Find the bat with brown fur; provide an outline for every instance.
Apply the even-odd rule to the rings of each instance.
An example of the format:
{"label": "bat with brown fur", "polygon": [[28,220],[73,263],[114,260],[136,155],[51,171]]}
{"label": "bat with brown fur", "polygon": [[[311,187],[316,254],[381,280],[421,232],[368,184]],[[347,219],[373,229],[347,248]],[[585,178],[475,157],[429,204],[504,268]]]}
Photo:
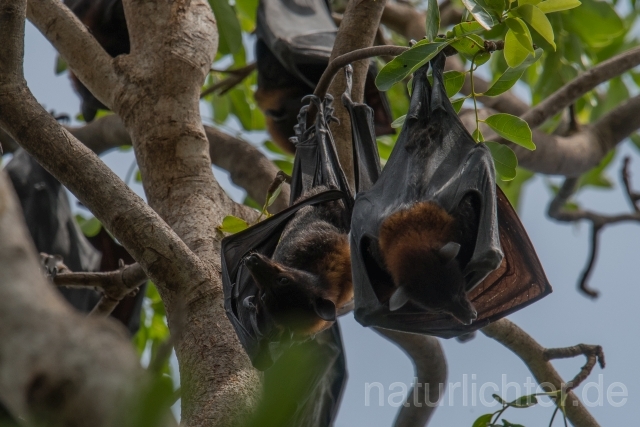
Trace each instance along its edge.
{"label": "bat with brown fur", "polygon": [[484,144],[477,144],[461,123],[446,94],[443,78],[445,55],[441,54],[432,59],[433,85],[427,79],[428,63],[414,74],[411,103],[402,131],[379,179],[368,191],[359,193],[355,203],[351,229],[351,248],[356,320],[364,325],[446,337],[451,337],[469,333],[526,306],[550,293],[551,288],[529,239],[515,212],[495,183],[495,173],[491,153]]}
{"label": "bat with brown fur", "polygon": [[[255,47],[258,83],[255,95],[256,102],[265,115],[267,128],[275,143],[288,152],[292,152],[296,149],[288,139],[294,135],[293,129],[297,122],[297,115],[303,105],[302,98],[314,91],[315,87],[328,64],[337,31],[328,3],[323,0],[310,0],[303,3],[284,0],[260,0],[256,25],[257,42]],[[377,70],[373,62],[371,62],[365,85],[365,103],[373,108],[376,135],[385,135],[394,133],[391,123],[391,113],[386,95],[377,89],[374,82]]]}
{"label": "bat with brown fur", "polygon": [[[276,355],[271,351],[272,343],[310,338],[334,324],[338,312],[353,300],[353,286],[348,238],[353,204],[353,194],[340,165],[328,125],[332,117],[332,99],[328,97],[322,101],[315,97],[309,97],[318,111],[314,125],[307,129],[306,107],[301,110],[297,127],[296,152],[291,183],[291,207],[239,233],[225,238],[222,243],[223,277],[227,312],[247,352],[258,367],[268,366]],[[358,142],[353,146],[357,188],[363,190],[376,179],[379,173],[379,159],[372,128],[358,128],[354,120],[353,133]],[[353,117],[373,117],[372,109],[364,104],[353,104],[347,95],[345,99]]]}

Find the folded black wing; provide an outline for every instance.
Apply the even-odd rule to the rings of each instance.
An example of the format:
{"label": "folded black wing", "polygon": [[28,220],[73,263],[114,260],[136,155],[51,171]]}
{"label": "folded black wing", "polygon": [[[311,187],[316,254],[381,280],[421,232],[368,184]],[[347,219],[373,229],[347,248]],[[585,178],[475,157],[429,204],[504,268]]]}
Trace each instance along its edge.
{"label": "folded black wing", "polygon": [[342,96],[342,100],[349,113],[351,121],[354,172],[356,193],[369,190],[378,179],[380,175],[381,168],[374,127],[374,112],[372,108],[365,104],[359,103],[354,103],[350,97],[352,85],[352,68],[350,65],[345,68],[347,87],[345,92]]}
{"label": "folded black wing", "polygon": [[[355,292],[355,318],[365,326],[376,326],[403,331],[451,337],[470,332],[519,309],[549,293],[551,289],[527,236],[515,213],[495,184],[495,172],[490,152],[484,144],[476,144],[459,119],[446,94],[443,79],[445,55],[441,54],[430,62],[433,69],[433,88],[427,78],[427,65],[415,73],[411,103],[404,126],[390,157],[378,180],[369,191],[358,194],[352,218],[351,243],[352,266]],[[394,289],[393,281],[380,260],[377,243],[381,223],[391,214],[419,202],[434,201],[453,216],[463,200],[470,197],[477,202],[478,225],[472,253],[464,271],[468,295],[478,312],[478,319],[470,325],[464,325],[447,315],[429,313],[410,304],[393,312],[389,310],[388,301]]]}
{"label": "folded black wing", "polygon": [[312,87],[317,83],[310,80],[305,66],[316,64],[326,66],[332,50],[337,32],[337,27],[332,19],[330,10],[325,0],[261,0],[259,5],[256,26],[257,37],[262,40],[287,71]]}

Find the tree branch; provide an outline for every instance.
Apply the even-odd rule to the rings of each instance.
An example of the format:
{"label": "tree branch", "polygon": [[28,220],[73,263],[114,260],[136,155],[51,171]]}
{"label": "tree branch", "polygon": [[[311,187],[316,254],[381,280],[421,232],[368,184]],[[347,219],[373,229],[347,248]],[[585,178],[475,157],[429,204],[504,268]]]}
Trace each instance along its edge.
{"label": "tree branch", "polygon": [[[595,264],[597,257],[599,239],[599,235],[605,226],[618,223],[631,221],[640,223],[640,210],[636,204],[632,203],[634,209],[630,214],[608,215],[598,214],[587,210],[577,209],[566,209],[565,206],[570,198],[574,195],[578,188],[579,179],[574,177],[566,179],[556,195],[549,205],[548,212],[549,217],[562,222],[576,222],[582,220],[588,220],[591,224],[591,248],[588,261],[579,281],[578,289],[591,298],[597,298],[599,294],[596,290],[591,289],[588,284],[588,280]],[[634,200],[637,194],[632,191],[629,182],[629,177],[628,166],[630,161],[629,156],[624,160],[621,172],[628,200]]]}
{"label": "tree branch", "polygon": [[593,89],[600,84],[622,74],[640,64],[640,46],[608,59],[580,75],[562,87],[537,105],[521,115],[521,119],[525,120],[532,128],[538,127],[548,119],[568,107],[585,94]]}
{"label": "tree branch", "polygon": [[402,349],[413,362],[415,369],[415,383],[413,389],[408,395],[406,403],[402,406],[397,415],[393,427],[415,427],[426,426],[434,412],[440,399],[443,395],[447,377],[447,369],[446,360],[439,341],[436,337],[401,332],[380,328],[373,328],[376,332],[389,340]]}
{"label": "tree branch", "polygon": [[108,316],[122,299],[131,294],[137,291],[138,288],[147,281],[147,275],[138,263],[126,266],[122,263],[119,269],[111,272],[100,272],[96,273],[88,272],[73,272],[54,274],[53,281],[56,286],[66,287],[85,288],[87,287],[100,289],[103,293],[102,297],[91,313],[92,315]]}
{"label": "tree branch", "polygon": [[550,353],[519,327],[507,319],[503,318],[481,329],[484,334],[505,346],[523,360],[538,382],[545,390],[550,391],[566,390],[566,404],[565,408],[567,417],[574,426],[587,427],[600,427],[597,422],[571,390],[573,384],[565,383],[549,361],[549,353],[553,355],[554,349]]}
{"label": "tree branch", "polygon": [[29,19],[53,45],[83,84],[91,88],[91,92],[106,106],[111,107],[116,88],[121,85],[114,66],[113,58],[108,54],[69,8],[60,1],[54,0],[28,0],[27,15]]}
{"label": "tree branch", "polygon": [[[375,1],[349,1],[343,15],[343,19],[338,31],[330,59],[330,63],[336,58],[349,52],[371,46],[375,38],[386,0],[379,0]],[[335,114],[340,123],[331,123],[330,128],[335,140],[340,163],[350,183],[354,189],[352,146],[351,137],[351,122],[346,108],[339,102],[334,102]],[[352,98],[354,102],[362,102],[364,97],[364,87],[369,63],[365,60],[360,60],[352,64],[354,70],[353,77]],[[346,80],[342,74],[338,74],[329,87],[328,91],[334,99],[339,100],[346,87]]]}

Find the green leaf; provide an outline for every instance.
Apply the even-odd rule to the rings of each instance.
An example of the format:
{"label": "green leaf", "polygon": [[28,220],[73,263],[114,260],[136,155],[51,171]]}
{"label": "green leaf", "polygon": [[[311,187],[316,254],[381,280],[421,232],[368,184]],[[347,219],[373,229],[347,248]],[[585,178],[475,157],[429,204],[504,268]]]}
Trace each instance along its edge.
{"label": "green leaf", "polygon": [[443,80],[445,85],[445,89],[448,96],[451,97],[458,93],[461,89],[465,82],[466,74],[462,72],[456,71],[448,71],[443,74]]}
{"label": "green leaf", "polygon": [[582,0],[582,6],[571,11],[570,13],[562,14],[562,20],[566,27],[566,30],[576,34],[589,46],[593,48],[601,48],[609,45],[612,40],[624,33],[625,29],[624,23],[610,3],[604,1],[590,0]]}
{"label": "green leaf", "polygon": [[385,91],[389,89],[396,83],[400,81],[437,55],[449,43],[443,42],[430,43],[426,39],[417,43],[411,48],[395,58],[383,67],[376,78],[376,84],[379,90]]}
{"label": "green leaf", "polygon": [[512,13],[516,16],[521,18],[526,22],[541,36],[555,49],[556,47],[554,40],[554,34],[553,29],[546,15],[537,7],[529,4],[524,4],[512,10]]}
{"label": "green leaf", "polygon": [[55,71],[55,75],[58,75],[64,72],[68,67],[68,65],[64,59],[59,55],[57,55],[56,58]]}
{"label": "green leaf", "polygon": [[538,403],[537,399],[535,395],[524,395],[526,396],[521,396],[508,404],[511,406],[517,408],[527,408],[535,405]]}
{"label": "green leaf", "polygon": [[254,31],[255,29],[257,11],[259,0],[235,0],[235,5],[238,17],[243,31],[250,33]]}
{"label": "green leaf", "polygon": [[504,419],[502,420],[503,426],[504,427],[526,427],[520,424],[514,424]]}
{"label": "green leaf", "polygon": [[509,29],[505,37],[504,57],[506,62],[509,67],[513,68],[517,67],[524,62],[529,54],[527,50],[519,41],[513,31]]}
{"label": "green leaf", "polygon": [[138,183],[142,183],[141,171],[138,169],[135,174],[134,177],[134,182]]}
{"label": "green leaf", "polygon": [[475,420],[472,426],[473,427],[487,427],[489,423],[490,423],[493,416],[493,414],[483,414]]}
{"label": "green leaf", "polygon": [[524,184],[532,178],[535,174],[529,170],[518,167],[516,170],[516,178],[510,181],[498,181],[498,184],[501,188],[511,203],[513,207],[517,210],[519,209],[519,204],[520,198]]}
{"label": "green leaf", "polygon": [[532,132],[527,123],[518,117],[504,113],[499,113],[488,117],[484,121],[489,127],[502,137],[526,148],[530,150],[535,150],[535,145],[532,140]]}
{"label": "green leaf", "polygon": [[546,0],[536,5],[542,12],[546,14],[575,8],[581,5],[581,2],[578,0]]}
{"label": "green leaf", "polygon": [[539,4],[542,0],[518,0],[518,5],[528,4],[535,5]]}
{"label": "green leaf", "polygon": [[270,207],[275,201],[280,194],[282,189],[282,183],[283,185],[282,181],[271,194],[267,193],[267,196],[266,207]]}
{"label": "green leaf", "polygon": [[406,114],[398,118],[391,123],[391,127],[394,128],[400,128],[402,127],[404,123],[406,118]]}
{"label": "green leaf", "polygon": [[509,67],[493,84],[484,94],[484,96],[496,96],[505,92],[515,85],[516,82],[520,79],[527,68],[538,60],[542,55],[542,49],[536,49],[534,56],[530,55],[519,65],[515,67]]}
{"label": "green leaf", "polygon": [[[464,102],[467,98],[468,97],[464,97],[451,101],[453,107],[457,114],[458,113],[459,113],[462,107]],[[640,145],[639,148],[640,150]]]}
{"label": "green leaf", "polygon": [[490,58],[492,53],[488,52],[480,52],[479,54],[475,56],[474,61],[475,66],[479,66],[486,63]]}
{"label": "green leaf", "polygon": [[484,142],[490,150],[493,158],[496,174],[504,181],[511,181],[516,177],[517,173],[516,168],[518,164],[517,158],[513,150],[505,145],[490,141]]}
{"label": "green leaf", "polygon": [[479,23],[475,21],[469,22],[463,22],[452,27],[452,29],[447,32],[447,39],[458,38],[465,35],[478,34],[483,32],[486,30]]}
{"label": "green leaf", "polygon": [[96,217],[92,217],[88,219],[85,218],[81,215],[76,215],[75,217],[76,221],[79,225],[81,230],[85,236],[89,237],[93,237],[97,235],[101,231],[102,225]]}
{"label": "green leaf", "polygon": [[273,162],[277,167],[288,175],[292,175],[293,166],[293,162],[290,160],[278,159],[273,161]]}
{"label": "green leaf", "polygon": [[250,227],[248,223],[242,219],[231,215],[227,215],[223,220],[221,225],[217,227],[220,231],[233,234],[244,230]]}
{"label": "green leaf", "polygon": [[428,0],[426,14],[426,39],[431,42],[435,39],[438,34],[440,25],[440,15],[439,8],[437,0]]}
{"label": "green leaf", "polygon": [[481,143],[479,142],[484,142],[484,138],[482,134],[479,129],[473,130],[472,137],[476,142]]}
{"label": "green leaf", "polygon": [[468,60],[472,60],[475,55],[480,52],[484,50],[484,41],[480,36],[473,34],[463,36],[458,40],[454,41],[451,45],[453,47]]}
{"label": "green leaf", "polygon": [[506,0],[483,0],[487,8],[492,11],[498,16],[501,16],[507,5],[505,1]]}
{"label": "green leaf", "polygon": [[462,2],[466,8],[473,16],[479,24],[483,26],[486,30],[490,30],[494,26],[499,23],[492,13],[490,11],[488,7],[479,1],[475,0],[462,0]]}
{"label": "green leaf", "polygon": [[532,40],[531,35],[527,26],[521,19],[517,18],[508,18],[505,22],[508,27],[521,45],[532,54],[534,54],[533,44]]}
{"label": "green leaf", "polygon": [[500,396],[496,394],[492,394],[492,397],[497,401],[503,405],[505,405],[507,402],[503,400]]}
{"label": "green leaf", "polygon": [[225,0],[208,0],[216,20],[219,37],[219,44],[218,48],[220,53],[225,54],[231,54],[237,52],[240,48],[242,44],[241,28],[235,12],[232,6]]}

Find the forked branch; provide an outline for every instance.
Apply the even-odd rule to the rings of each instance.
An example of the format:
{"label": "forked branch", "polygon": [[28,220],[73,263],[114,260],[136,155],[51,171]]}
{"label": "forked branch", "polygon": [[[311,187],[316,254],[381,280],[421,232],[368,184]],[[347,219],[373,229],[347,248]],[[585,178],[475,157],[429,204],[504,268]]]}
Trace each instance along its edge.
{"label": "forked branch", "polygon": [[640,222],[640,210],[638,206],[639,195],[630,188],[628,167],[630,162],[630,158],[626,157],[623,162],[623,166],[621,170],[621,175],[625,186],[625,190],[627,197],[631,202],[634,208],[633,212],[629,213],[614,215],[605,215],[582,209],[567,209],[565,206],[570,198],[574,195],[578,188],[579,178],[573,177],[567,178],[550,204],[548,210],[548,215],[552,218],[562,222],[574,222],[585,220],[591,222],[591,231],[590,254],[587,263],[579,281],[578,288],[589,297],[594,298],[598,297],[598,291],[590,288],[588,282],[590,276],[596,261],[599,245],[599,234],[605,226],[622,222]]}
{"label": "forked branch", "polygon": [[565,349],[547,349],[542,346],[523,330],[509,320],[503,318],[483,328],[483,333],[506,347],[522,359],[534,376],[539,384],[547,391],[564,391],[566,398],[555,399],[557,405],[564,400],[567,419],[575,426],[586,427],[600,427],[597,422],[572,391],[575,386],[575,381],[582,382],[593,366],[590,361],[570,383],[565,382],[548,360],[563,357],[572,357],[579,354],[595,355],[601,362],[601,366],[604,367],[604,357],[598,346],[587,346],[583,344]]}

